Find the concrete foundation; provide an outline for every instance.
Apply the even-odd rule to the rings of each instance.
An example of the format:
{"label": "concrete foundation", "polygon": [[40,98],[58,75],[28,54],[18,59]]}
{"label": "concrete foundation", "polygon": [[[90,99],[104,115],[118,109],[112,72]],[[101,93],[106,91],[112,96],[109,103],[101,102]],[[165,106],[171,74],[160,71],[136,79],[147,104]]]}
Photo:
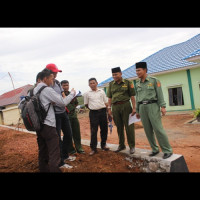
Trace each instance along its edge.
{"label": "concrete foundation", "polygon": [[[136,148],[134,154],[130,154],[129,151],[129,147],[126,148],[126,149],[120,152],[126,155],[125,159],[129,161],[130,163],[129,167],[131,168],[135,167],[139,167],[142,173],[143,172],[189,172],[187,165],[183,156],[178,154],[174,154],[170,157],[166,159],[162,159],[163,153],[161,152],[155,156],[152,157],[148,156],[151,152],[150,150]],[[111,151],[115,151],[119,145],[115,144],[108,144],[107,142],[107,145],[110,149]],[[87,140],[82,140],[82,144],[85,145],[89,146],[91,141]],[[100,148],[100,143],[98,143],[98,148]]]}

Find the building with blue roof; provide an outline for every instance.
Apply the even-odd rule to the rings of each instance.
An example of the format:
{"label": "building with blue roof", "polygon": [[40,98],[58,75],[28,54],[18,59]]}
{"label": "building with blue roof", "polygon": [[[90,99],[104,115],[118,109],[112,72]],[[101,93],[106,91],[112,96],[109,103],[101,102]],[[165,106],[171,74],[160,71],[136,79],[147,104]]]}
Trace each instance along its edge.
{"label": "building with blue roof", "polygon": [[[167,111],[188,110],[193,110],[200,107],[200,33],[187,41],[164,48],[142,60],[137,62],[147,62],[148,74],[157,78],[161,81],[165,100],[167,105]],[[137,78],[135,67],[135,64],[122,71],[123,78],[133,81],[134,85],[135,85]],[[98,87],[106,89],[110,81],[114,79],[111,77],[100,83],[99,83]]]}

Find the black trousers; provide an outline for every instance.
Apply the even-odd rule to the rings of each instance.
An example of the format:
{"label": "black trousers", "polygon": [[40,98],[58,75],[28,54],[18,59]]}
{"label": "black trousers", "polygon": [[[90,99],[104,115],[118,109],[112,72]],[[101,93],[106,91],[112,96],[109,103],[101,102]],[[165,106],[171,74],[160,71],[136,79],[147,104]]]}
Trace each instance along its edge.
{"label": "black trousers", "polygon": [[39,152],[38,156],[39,160],[39,168],[40,172],[61,172],[59,168],[61,159],[60,154],[59,138],[57,133],[56,128],[48,126],[49,125],[44,125],[44,126],[41,131],[37,131],[37,140]]}
{"label": "black trousers", "polygon": [[[59,138],[60,147],[61,153],[60,151],[61,157],[61,164],[59,165],[63,165],[64,163],[64,159],[68,158],[69,156],[68,152],[69,150],[70,145],[72,141],[72,131],[68,115],[65,111],[64,113],[59,114],[55,114],[56,118],[56,128]],[[61,129],[63,133],[63,140],[61,140]]]}
{"label": "black trousers", "polygon": [[101,145],[101,148],[103,148],[106,144],[108,132],[108,126],[107,119],[106,108],[102,108],[104,109],[96,110],[90,110],[89,115],[90,120],[91,138],[90,147],[92,150],[96,150],[97,146],[97,138],[98,126],[100,126]]}

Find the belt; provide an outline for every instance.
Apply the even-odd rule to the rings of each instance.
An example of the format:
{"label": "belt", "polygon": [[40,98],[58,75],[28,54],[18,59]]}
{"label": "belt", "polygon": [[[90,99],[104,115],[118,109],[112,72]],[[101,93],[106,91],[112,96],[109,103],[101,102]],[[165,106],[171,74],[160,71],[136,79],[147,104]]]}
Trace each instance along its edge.
{"label": "belt", "polygon": [[148,100],[150,101],[146,100],[144,101],[138,102],[139,104],[143,104],[143,105],[155,103],[158,101],[156,100]]}
{"label": "belt", "polygon": [[90,111],[95,112],[100,112],[106,110],[106,108],[101,108],[103,109],[93,110],[90,109]]}
{"label": "belt", "polygon": [[127,101],[119,101],[112,104],[114,105],[123,104],[129,101],[130,100],[125,100]]}

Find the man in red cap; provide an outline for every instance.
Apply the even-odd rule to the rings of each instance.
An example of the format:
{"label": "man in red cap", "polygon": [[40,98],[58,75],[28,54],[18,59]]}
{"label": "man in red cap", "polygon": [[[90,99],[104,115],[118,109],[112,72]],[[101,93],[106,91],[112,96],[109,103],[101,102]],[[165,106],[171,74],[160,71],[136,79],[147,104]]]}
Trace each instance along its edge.
{"label": "man in red cap", "polygon": [[[60,140],[61,158],[61,165],[63,165],[67,160],[71,161],[75,160],[76,157],[69,156],[68,151],[70,143],[71,145],[72,139],[72,131],[69,119],[68,114],[65,109],[62,108],[57,106],[54,106],[55,111],[56,123],[56,127]],[[51,87],[60,95],[64,97],[65,95],[64,91],[59,81],[57,79],[56,81],[57,74],[58,72],[62,72],[62,70],[59,70],[57,66],[55,64],[51,63],[47,65],[46,64],[46,68],[52,71],[54,76],[54,82],[52,86]],[[61,130],[62,128],[63,136],[63,142],[61,139]]]}

